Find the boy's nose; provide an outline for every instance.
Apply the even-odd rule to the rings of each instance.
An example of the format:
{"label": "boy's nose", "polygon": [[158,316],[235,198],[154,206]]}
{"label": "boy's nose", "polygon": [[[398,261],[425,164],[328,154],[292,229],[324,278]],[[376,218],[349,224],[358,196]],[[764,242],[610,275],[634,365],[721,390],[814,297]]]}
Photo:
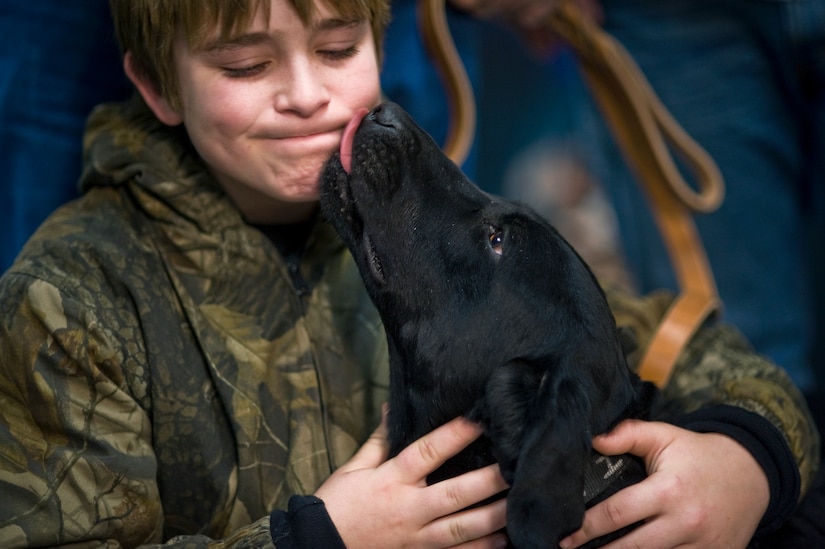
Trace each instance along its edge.
{"label": "boy's nose", "polygon": [[291,111],[303,115],[309,115],[330,101],[330,96],[321,76],[317,73],[309,62],[300,61],[291,64],[288,70],[282,76],[281,85],[275,101],[275,108],[282,112]]}

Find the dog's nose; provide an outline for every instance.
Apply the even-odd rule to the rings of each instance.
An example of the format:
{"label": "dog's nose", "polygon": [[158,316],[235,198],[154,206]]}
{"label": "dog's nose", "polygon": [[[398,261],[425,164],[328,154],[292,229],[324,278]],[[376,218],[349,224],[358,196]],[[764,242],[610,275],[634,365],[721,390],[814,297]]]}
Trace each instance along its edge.
{"label": "dog's nose", "polygon": [[381,125],[387,127],[395,128],[399,127],[404,115],[401,107],[394,103],[387,102],[375,107],[372,112],[368,115],[368,118]]}

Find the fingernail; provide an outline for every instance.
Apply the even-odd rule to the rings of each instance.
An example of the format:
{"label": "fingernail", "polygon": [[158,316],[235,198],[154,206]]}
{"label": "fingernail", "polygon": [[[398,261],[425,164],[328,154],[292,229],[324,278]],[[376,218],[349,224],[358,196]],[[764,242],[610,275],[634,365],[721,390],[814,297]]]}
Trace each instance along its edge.
{"label": "fingernail", "polygon": [[560,541],[559,545],[560,549],[568,549],[572,547],[573,547],[572,541],[569,537]]}

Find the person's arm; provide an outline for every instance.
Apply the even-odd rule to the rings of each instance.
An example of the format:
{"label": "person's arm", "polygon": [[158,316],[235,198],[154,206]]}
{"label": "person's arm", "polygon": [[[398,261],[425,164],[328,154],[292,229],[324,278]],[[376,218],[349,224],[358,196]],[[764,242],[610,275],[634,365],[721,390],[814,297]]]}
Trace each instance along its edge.
{"label": "person's arm", "polygon": [[474,504],[507,488],[497,466],[491,466],[427,487],[426,477],[452,455],[464,448],[481,434],[481,428],[459,418],[440,427],[416,441],[392,460],[387,460],[389,448],[384,421],[355,456],[340,468],[311,496],[292,496],[288,510],[273,512],[271,522],[272,537],[278,549],[299,549],[391,546],[493,548],[505,546],[507,540],[501,529],[505,527],[506,502],[504,498],[482,507],[466,509]]}
{"label": "person's arm", "polygon": [[[734,426],[726,429],[728,435],[737,438],[747,445],[747,438],[759,435],[768,424],[776,428],[760,440],[774,454],[781,452],[773,447],[781,440],[792,458],[799,480],[800,497],[805,494],[813,479],[819,462],[820,446],[818,431],[803,396],[784,369],[754,351],[744,337],[733,327],[721,324],[701,329],[688,345],[675,365],[671,379],[663,391],[664,399],[677,404],[687,415],[680,420],[679,425],[698,431],[708,430],[714,406],[719,413],[715,421]],[[608,297],[618,325],[628,328],[637,340],[637,349],[627,357],[632,368],[637,368],[642,353],[672,300],[673,296],[665,292],[655,293],[640,299],[620,292],[610,291]],[[739,411],[730,411],[731,406]]]}
{"label": "person's arm", "polygon": [[164,509],[157,481],[158,465],[153,444],[153,432],[159,428],[140,403],[141,393],[129,384],[149,382],[133,373],[144,369],[146,362],[138,321],[126,307],[117,307],[116,320],[104,312],[114,306],[113,296],[94,284],[79,284],[63,292],[54,285],[30,276],[11,274],[0,280],[0,475],[0,547],[128,547],[203,548],[215,545],[230,549],[273,547],[269,516],[263,516],[220,540],[196,534],[164,540]]}
{"label": "person's arm", "polygon": [[6,275],[0,283],[0,357],[0,492],[8,497],[0,497],[0,546],[47,546],[82,544],[93,546],[92,540],[113,540],[132,545],[159,540],[163,520],[155,474],[156,463],[151,442],[151,424],[148,415],[126,390],[117,351],[109,345],[107,327],[90,310],[86,316],[77,317],[78,303],[47,282],[20,275]]}
{"label": "person's arm", "polygon": [[[679,421],[682,427],[653,422],[625,421],[609,434],[594,439],[594,449],[607,454],[630,452],[645,459],[649,475],[645,481],[623,490],[587,511],[582,528],[562,542],[564,547],[576,547],[591,539],[641,520],[646,522],[623,538],[622,542],[671,547],[733,548],[745,547],[757,529],[768,530],[780,524],[794,508],[799,497],[809,485],[818,463],[820,441],[803,399],[783,370],[752,352],[742,337],[729,327],[702,329],[681,357],[663,395],[688,411]],[[611,293],[611,304],[619,324],[630,328],[644,348],[672,298],[660,293],[641,300]],[[632,363],[638,362],[638,351],[630,356]],[[606,547],[619,547],[617,542]]]}
{"label": "person's arm", "polygon": [[[318,546],[314,541],[339,541],[338,526],[348,547],[370,547],[384,535],[390,544],[423,540],[430,547],[447,547],[467,540],[474,547],[495,547],[505,539],[499,531],[505,523],[504,500],[464,513],[463,508],[499,493],[506,487],[496,467],[490,467],[427,487],[426,475],[480,434],[480,428],[458,419],[423,437],[394,459],[387,460],[387,444],[382,426],[355,456],[326,481],[315,496],[294,496],[286,510],[274,510],[218,540],[196,533],[164,540],[164,508],[157,480],[159,463],[153,443],[153,433],[162,428],[141,405],[139,391],[129,385],[127,368],[139,369],[146,359],[137,327],[127,310],[118,308],[118,320],[100,318],[98,308],[70,295],[84,290],[62,291],[47,282],[18,274],[0,280],[0,494],[0,547],[148,547],[296,548]],[[182,445],[177,452],[197,451]],[[185,486],[186,490],[197,493],[197,486]],[[96,292],[92,299],[107,299]]]}
{"label": "person's arm", "polygon": [[[154,426],[149,415],[136,399],[127,382],[126,369],[145,359],[140,337],[127,330],[129,312],[121,310],[122,326],[100,315],[103,307],[94,307],[44,281],[21,275],[7,275],[0,283],[0,471],[0,547],[93,547],[144,546],[163,543],[164,511],[156,478],[158,465],[152,441]],[[269,530],[269,517],[263,517],[234,533],[222,547],[273,547]],[[195,535],[168,540],[167,547],[206,547],[214,541],[205,536]],[[124,332],[135,335],[127,347],[120,338]],[[107,299],[98,292],[93,299]]]}

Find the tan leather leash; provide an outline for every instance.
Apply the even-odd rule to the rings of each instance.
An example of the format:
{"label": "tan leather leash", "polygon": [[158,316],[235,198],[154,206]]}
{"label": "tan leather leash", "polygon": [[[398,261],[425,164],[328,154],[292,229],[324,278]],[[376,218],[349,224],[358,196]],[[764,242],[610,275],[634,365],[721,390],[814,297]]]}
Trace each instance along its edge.
{"label": "tan leather leash", "polygon": [[[712,315],[721,310],[721,304],[705,251],[697,232],[692,213],[713,211],[724,199],[724,186],[721,174],[713,160],[680,126],[661,103],[637,65],[621,44],[581,12],[574,3],[565,0],[549,19],[547,24],[573,48],[587,84],[622,150],[623,154],[645,189],[680,286],[680,292],[653,335],[640,363],[639,376],[663,386],[667,383],[680,353],[699,327]],[[461,109],[475,108],[471,87],[446,25],[444,0],[419,0],[423,36],[448,91],[451,107],[457,102],[449,134],[451,140],[466,140],[458,144],[448,140],[449,150],[468,151],[472,142],[475,122],[462,128],[469,116]],[[695,192],[680,174],[670,150],[675,151],[691,171],[700,190]],[[460,104],[468,90],[471,98],[468,104]],[[446,42],[452,53],[440,50]]]}
{"label": "tan leather leash", "polygon": [[471,83],[451,35],[446,17],[445,0],[419,0],[417,4],[418,25],[423,41],[444,84],[447,95],[450,118],[447,136],[442,149],[460,167],[465,161],[473,143],[476,125],[476,105]]}

